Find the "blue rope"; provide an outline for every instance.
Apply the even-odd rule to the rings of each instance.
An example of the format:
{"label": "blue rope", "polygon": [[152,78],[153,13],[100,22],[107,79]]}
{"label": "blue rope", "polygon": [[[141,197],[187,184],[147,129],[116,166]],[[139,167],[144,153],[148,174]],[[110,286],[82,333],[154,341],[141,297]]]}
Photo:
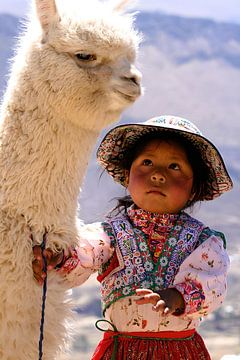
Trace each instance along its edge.
{"label": "blue rope", "polygon": [[43,345],[44,333],[44,329],[45,309],[46,300],[47,286],[47,260],[45,254],[44,256],[44,252],[46,244],[47,232],[45,232],[43,236],[43,240],[41,246],[43,261],[43,270],[46,274],[46,276],[44,280],[42,294],[42,306],[41,317],[40,328],[39,347],[39,360],[42,360],[43,352]]}

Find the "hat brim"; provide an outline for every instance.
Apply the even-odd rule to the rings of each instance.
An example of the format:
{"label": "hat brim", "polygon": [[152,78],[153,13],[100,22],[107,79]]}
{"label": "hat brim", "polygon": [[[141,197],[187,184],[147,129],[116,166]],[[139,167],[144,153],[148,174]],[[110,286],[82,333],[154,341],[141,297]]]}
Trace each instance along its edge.
{"label": "hat brim", "polygon": [[202,200],[211,200],[230,190],[234,186],[228,173],[221,155],[215,146],[210,141],[200,134],[189,131],[180,130],[163,126],[154,126],[141,123],[137,124],[127,124],[118,126],[108,132],[102,141],[97,152],[97,159],[100,164],[118,184],[119,183],[125,187],[126,183],[125,179],[126,171],[122,166],[122,160],[127,150],[132,148],[137,141],[143,136],[147,134],[154,133],[158,134],[164,132],[175,133],[189,140],[198,150],[203,160],[208,166],[210,175],[208,181],[208,188],[210,191],[204,196]]}

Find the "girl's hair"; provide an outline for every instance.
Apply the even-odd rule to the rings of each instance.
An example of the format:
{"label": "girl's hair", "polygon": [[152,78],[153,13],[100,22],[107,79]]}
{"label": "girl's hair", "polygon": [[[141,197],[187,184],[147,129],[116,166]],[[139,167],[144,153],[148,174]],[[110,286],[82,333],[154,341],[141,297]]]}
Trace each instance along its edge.
{"label": "girl's hair", "polygon": [[[193,172],[193,186],[192,191],[194,195],[193,199],[188,201],[184,208],[192,207],[196,202],[204,199],[204,195],[209,191],[207,179],[209,179],[210,173],[208,166],[205,163],[196,145],[192,143],[189,139],[175,132],[167,132],[155,133],[150,133],[146,134],[141,137],[131,146],[126,149],[123,155],[120,165],[123,169],[130,171],[131,166],[133,162],[141,153],[145,148],[150,141],[155,139],[166,141],[175,141],[185,149],[188,160],[192,168]],[[124,211],[126,213],[127,208],[133,204],[133,201],[130,196],[124,196],[126,197],[117,198],[118,202],[117,206],[111,211],[113,212],[117,211],[117,213]]]}

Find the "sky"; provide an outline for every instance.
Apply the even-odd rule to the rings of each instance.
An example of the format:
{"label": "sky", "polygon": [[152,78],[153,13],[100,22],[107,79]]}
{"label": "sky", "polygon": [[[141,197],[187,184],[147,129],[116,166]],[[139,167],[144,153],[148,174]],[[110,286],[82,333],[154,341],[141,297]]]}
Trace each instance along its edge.
{"label": "sky", "polygon": [[[164,12],[169,14],[173,14],[190,17],[197,17],[210,18],[218,21],[233,22],[240,23],[240,0],[138,0],[136,8],[140,10],[155,11],[159,11]],[[26,12],[29,4],[31,0],[0,0],[0,13],[8,13],[19,16],[23,16]]]}

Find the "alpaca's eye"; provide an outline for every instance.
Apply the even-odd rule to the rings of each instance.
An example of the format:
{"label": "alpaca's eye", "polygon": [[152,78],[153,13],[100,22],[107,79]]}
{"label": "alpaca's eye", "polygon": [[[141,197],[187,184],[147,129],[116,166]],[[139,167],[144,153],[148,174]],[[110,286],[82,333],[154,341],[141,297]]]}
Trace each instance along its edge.
{"label": "alpaca's eye", "polygon": [[81,53],[78,53],[74,55],[76,56],[78,60],[85,61],[95,61],[96,59],[96,55],[94,54]]}

